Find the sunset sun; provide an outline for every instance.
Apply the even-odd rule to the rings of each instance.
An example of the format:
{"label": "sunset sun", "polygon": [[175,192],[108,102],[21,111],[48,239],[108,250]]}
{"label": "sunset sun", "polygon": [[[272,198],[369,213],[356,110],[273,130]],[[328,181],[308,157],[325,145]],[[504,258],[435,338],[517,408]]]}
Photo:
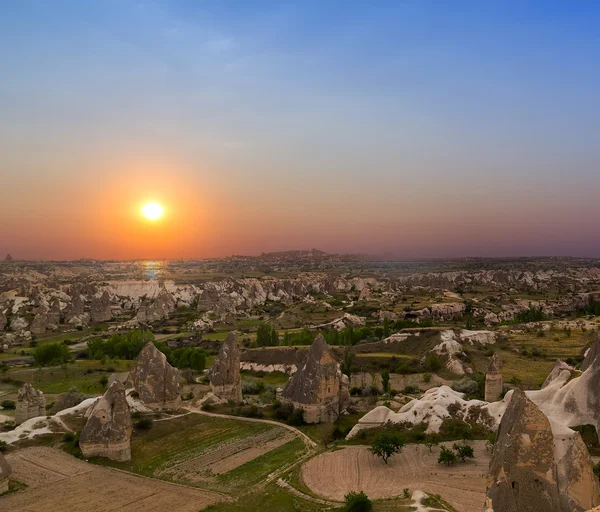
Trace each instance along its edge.
{"label": "sunset sun", "polygon": [[160,219],[164,213],[164,209],[162,205],[156,202],[150,202],[142,205],[141,212],[142,216],[151,221],[155,221]]}

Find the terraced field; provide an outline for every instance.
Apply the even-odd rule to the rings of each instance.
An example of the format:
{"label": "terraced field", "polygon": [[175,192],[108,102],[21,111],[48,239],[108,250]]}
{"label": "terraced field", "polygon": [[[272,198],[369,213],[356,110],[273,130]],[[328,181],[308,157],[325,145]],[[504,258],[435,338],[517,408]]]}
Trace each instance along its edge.
{"label": "terraced field", "polygon": [[236,493],[246,491],[252,486],[266,479],[268,475],[296,460],[305,450],[304,443],[284,428],[268,424],[211,417],[193,413],[172,420],[155,422],[153,428],[143,433],[136,433],[132,440],[132,460],[127,462],[116,462],[99,459],[93,461],[147,476],[227,493]]}

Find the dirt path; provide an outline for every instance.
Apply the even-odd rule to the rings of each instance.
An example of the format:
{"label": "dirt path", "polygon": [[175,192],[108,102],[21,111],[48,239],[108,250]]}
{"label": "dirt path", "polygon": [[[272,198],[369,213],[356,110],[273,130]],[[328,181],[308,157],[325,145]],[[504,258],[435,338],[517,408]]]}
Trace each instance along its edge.
{"label": "dirt path", "polygon": [[89,464],[56,449],[35,447],[24,449],[8,455],[7,459],[12,466],[14,479],[27,484],[28,488],[0,498],[0,510],[17,510],[21,512],[61,512],[67,510],[71,512],[108,512],[125,511],[125,512],[174,510],[184,512],[195,512],[209,505],[229,499],[219,494],[139,476],[112,468],[102,467]]}
{"label": "dirt path", "polygon": [[316,498],[303,493],[280,478],[277,481],[277,485],[285,489],[291,493],[302,499],[323,505],[339,508],[340,503]]}
{"label": "dirt path", "polygon": [[366,446],[351,446],[338,450],[321,454],[303,464],[301,474],[304,482],[314,493],[326,499],[342,501],[345,494],[350,491],[365,491],[369,497],[376,499],[394,497],[400,495],[403,489],[422,490],[428,493],[439,494],[460,512],[481,512],[485,498],[486,479],[489,462],[489,453],[485,449],[485,441],[473,442],[476,460],[447,467],[436,463],[440,448],[434,448],[432,454],[425,446],[413,445],[406,446],[400,454],[392,457],[387,465],[369,452]]}

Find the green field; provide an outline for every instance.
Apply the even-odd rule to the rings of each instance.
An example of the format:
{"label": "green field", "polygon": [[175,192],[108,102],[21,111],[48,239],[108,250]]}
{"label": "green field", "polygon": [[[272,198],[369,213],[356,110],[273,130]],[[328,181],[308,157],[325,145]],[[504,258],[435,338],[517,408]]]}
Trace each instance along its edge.
{"label": "green field", "polygon": [[150,430],[134,430],[131,446],[132,460],[125,462],[116,462],[103,459],[93,459],[95,463],[112,466],[146,476],[164,479],[187,485],[192,485],[222,492],[238,494],[248,491],[251,487],[260,483],[271,473],[297,459],[305,451],[304,442],[297,438],[292,440],[229,471],[204,482],[183,477],[175,479],[165,476],[164,471],[180,463],[208,454],[217,449],[268,431],[277,430],[284,434],[283,428],[267,424],[211,417],[193,413],[170,420],[154,422]]}

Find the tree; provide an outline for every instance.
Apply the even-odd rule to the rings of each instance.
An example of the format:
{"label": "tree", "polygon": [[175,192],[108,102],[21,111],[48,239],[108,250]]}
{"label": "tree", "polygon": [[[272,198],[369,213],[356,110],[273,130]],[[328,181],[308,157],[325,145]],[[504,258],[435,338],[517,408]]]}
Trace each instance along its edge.
{"label": "tree", "polygon": [[389,458],[395,454],[400,453],[404,445],[403,439],[397,434],[389,432],[381,434],[375,438],[369,450],[373,454],[382,458],[385,464],[387,464]]}
{"label": "tree", "polygon": [[267,346],[271,346],[272,342],[272,337],[271,335],[272,329],[270,325],[265,323],[261,323],[258,327],[256,335],[256,340],[258,345],[263,347]]}
{"label": "tree", "polygon": [[104,388],[107,386],[108,382],[108,378],[106,374],[103,374],[100,378],[99,382],[102,387]]}
{"label": "tree", "polygon": [[383,336],[384,338],[388,338],[390,335],[390,329],[389,318],[387,317],[385,317],[383,323]]}
{"label": "tree", "polygon": [[318,431],[318,436],[327,450],[329,444],[333,439],[333,433],[335,429],[333,422],[324,422],[319,424]]}
{"label": "tree", "polygon": [[454,451],[444,446],[442,446],[438,459],[438,463],[444,463],[449,466],[457,462],[457,456]]}
{"label": "tree", "polygon": [[58,365],[66,363],[70,361],[72,357],[67,345],[63,343],[55,343],[41,346],[33,350],[31,353],[37,364],[42,366],[53,365]]}
{"label": "tree", "polygon": [[465,462],[466,458],[474,458],[474,451],[472,446],[465,444],[460,444],[454,443],[453,448],[456,452],[457,457],[461,459],[462,462]]}
{"label": "tree", "polygon": [[360,492],[350,492],[345,495],[345,512],[370,512],[372,509],[372,504],[370,500],[366,494],[362,491]]}
{"label": "tree", "polygon": [[440,442],[441,441],[441,437],[440,435],[436,433],[431,433],[433,434],[428,434],[425,438],[425,443],[424,443],[428,448],[431,454],[433,446],[437,446]]}
{"label": "tree", "polygon": [[442,362],[440,358],[437,354],[429,354],[426,359],[425,366],[429,371],[435,372],[441,369],[442,365]]}
{"label": "tree", "polygon": [[385,393],[389,393],[390,389],[390,384],[389,386],[390,378],[390,374],[388,370],[384,369],[381,373],[381,377],[383,392]]}
{"label": "tree", "polygon": [[353,362],[354,362],[355,354],[346,348],[344,351],[342,361],[340,365],[340,368],[343,374],[347,375],[350,379]]}
{"label": "tree", "polygon": [[273,328],[272,328],[270,336],[271,336],[271,346],[279,346],[279,337],[277,331]]}

